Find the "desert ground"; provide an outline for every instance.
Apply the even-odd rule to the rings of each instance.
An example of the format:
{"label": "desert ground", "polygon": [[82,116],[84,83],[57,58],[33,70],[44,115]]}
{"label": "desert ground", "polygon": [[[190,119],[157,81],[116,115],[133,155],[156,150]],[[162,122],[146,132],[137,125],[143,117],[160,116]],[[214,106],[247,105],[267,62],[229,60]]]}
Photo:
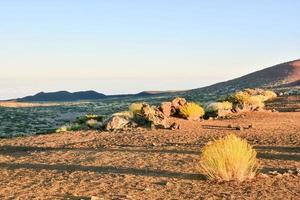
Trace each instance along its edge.
{"label": "desert ground", "polygon": [[[93,196],[103,199],[300,199],[300,112],[279,112],[261,111],[248,113],[229,119],[209,120],[194,122],[181,119],[175,119],[182,127],[178,130],[166,130],[136,129],[114,132],[74,132],[42,135],[0,140],[0,199],[89,199]],[[206,179],[198,170],[199,157],[201,149],[205,144],[214,139],[222,137],[232,132],[247,140],[258,152],[260,170],[256,178],[241,183],[233,182],[219,182]],[[246,127],[251,124],[252,128],[241,130],[235,129],[237,125]]]}

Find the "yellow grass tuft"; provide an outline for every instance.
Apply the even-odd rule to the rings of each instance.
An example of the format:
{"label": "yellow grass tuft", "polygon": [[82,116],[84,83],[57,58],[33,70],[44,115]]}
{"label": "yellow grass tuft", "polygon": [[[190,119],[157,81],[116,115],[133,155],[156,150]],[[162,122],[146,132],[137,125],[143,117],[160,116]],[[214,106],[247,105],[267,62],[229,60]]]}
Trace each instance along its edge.
{"label": "yellow grass tuft", "polygon": [[188,102],[190,103],[187,103],[181,107],[180,108],[180,112],[181,116],[185,117],[183,118],[192,119],[198,119],[204,115],[205,113],[204,109],[199,105],[198,104],[193,102]]}
{"label": "yellow grass tuft", "polygon": [[215,102],[208,105],[206,109],[209,112],[215,112],[221,110],[231,110],[233,107],[232,103],[227,101],[222,101],[224,102]]}
{"label": "yellow grass tuft", "polygon": [[134,114],[139,114],[140,113],[143,106],[143,103],[133,103],[129,106],[129,110]]}
{"label": "yellow grass tuft", "polygon": [[229,181],[232,180],[243,181],[254,177],[258,169],[258,164],[256,156],[257,154],[255,150],[244,140],[232,134],[222,139],[216,140],[210,144],[207,145],[203,148],[200,161],[200,172],[207,176],[209,179],[213,179]]}
{"label": "yellow grass tuft", "polygon": [[266,100],[269,100],[277,97],[277,94],[274,92],[270,90],[267,90],[263,92],[263,94],[266,98]]}

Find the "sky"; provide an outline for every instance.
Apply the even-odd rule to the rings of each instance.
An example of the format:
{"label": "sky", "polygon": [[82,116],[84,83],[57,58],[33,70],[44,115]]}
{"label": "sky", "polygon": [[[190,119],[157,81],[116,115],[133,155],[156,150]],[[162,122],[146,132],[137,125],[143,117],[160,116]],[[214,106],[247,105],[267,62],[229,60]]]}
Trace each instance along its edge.
{"label": "sky", "polygon": [[239,1],[163,0],[49,0],[45,1],[33,0],[0,0],[0,99],[7,99],[25,96],[42,91],[48,92],[62,90],[74,91],[87,90],[94,90],[107,94],[134,93],[146,90],[182,90],[202,87],[218,82],[234,78],[280,63],[300,58],[300,29],[299,25],[300,15],[300,1],[296,0],[277,1],[265,0]]}

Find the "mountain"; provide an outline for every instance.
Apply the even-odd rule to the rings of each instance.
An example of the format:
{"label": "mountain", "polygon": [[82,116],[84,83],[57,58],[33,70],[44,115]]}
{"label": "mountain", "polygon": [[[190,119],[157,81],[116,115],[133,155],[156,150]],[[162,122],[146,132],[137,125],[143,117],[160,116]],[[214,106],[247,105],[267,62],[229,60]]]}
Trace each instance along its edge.
{"label": "mountain", "polygon": [[194,89],[180,94],[189,97],[192,99],[204,99],[203,95],[208,96],[207,99],[212,99],[216,96],[225,95],[232,92],[246,88],[264,88],[279,89],[285,87],[295,87],[300,86],[300,59],[288,62],[287,62],[270,67],[266,68],[262,70],[251,73],[244,76],[227,81],[214,84],[206,87]]}
{"label": "mountain", "polygon": [[35,95],[17,99],[19,101],[31,102],[32,101],[67,101],[90,100],[94,100],[108,98],[123,98],[140,97],[145,98],[153,96],[165,96],[169,95],[169,97],[176,96],[182,96],[187,98],[191,100],[202,101],[207,101],[214,100],[218,98],[223,95],[226,95],[235,91],[240,90],[246,88],[269,88],[277,90],[277,89],[289,87],[300,87],[300,59],[280,64],[258,71],[254,72],[238,78],[227,81],[214,84],[210,86],[205,87],[191,90],[183,91],[145,91],[135,94],[106,95],[93,91],[88,91],[76,92],[72,93],[65,91],[54,92],[50,93],[46,93],[42,92]]}
{"label": "mountain", "polygon": [[41,92],[33,96],[29,96],[22,98],[17,99],[17,101],[29,102],[33,102],[52,101],[69,101],[88,100],[93,100],[106,98],[106,95],[93,91],[83,91],[71,93],[67,91],[59,91],[57,92],[51,92],[47,93]]}

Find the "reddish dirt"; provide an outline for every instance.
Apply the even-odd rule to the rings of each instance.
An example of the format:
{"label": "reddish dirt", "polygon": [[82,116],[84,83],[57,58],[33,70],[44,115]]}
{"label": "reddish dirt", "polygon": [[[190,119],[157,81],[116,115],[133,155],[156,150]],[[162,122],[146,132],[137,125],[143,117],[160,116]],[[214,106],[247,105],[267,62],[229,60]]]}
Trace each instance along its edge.
{"label": "reddish dirt", "polygon": [[[222,120],[210,120],[198,122],[174,119],[181,124],[181,130],[146,130],[142,129],[116,132],[82,132],[33,136],[29,137],[0,140],[0,199],[90,199],[92,195],[103,199],[300,199],[300,175],[296,172],[300,167],[300,112],[274,113],[265,111],[249,113],[237,118]],[[233,133],[248,140],[257,150],[261,169],[258,175],[253,179],[242,183],[232,182],[219,182],[207,180],[204,176],[199,173],[197,168],[201,148],[208,142],[216,138],[222,137],[230,133]],[[228,125],[248,126],[250,123],[254,127],[240,131],[233,128],[228,128]]]}

